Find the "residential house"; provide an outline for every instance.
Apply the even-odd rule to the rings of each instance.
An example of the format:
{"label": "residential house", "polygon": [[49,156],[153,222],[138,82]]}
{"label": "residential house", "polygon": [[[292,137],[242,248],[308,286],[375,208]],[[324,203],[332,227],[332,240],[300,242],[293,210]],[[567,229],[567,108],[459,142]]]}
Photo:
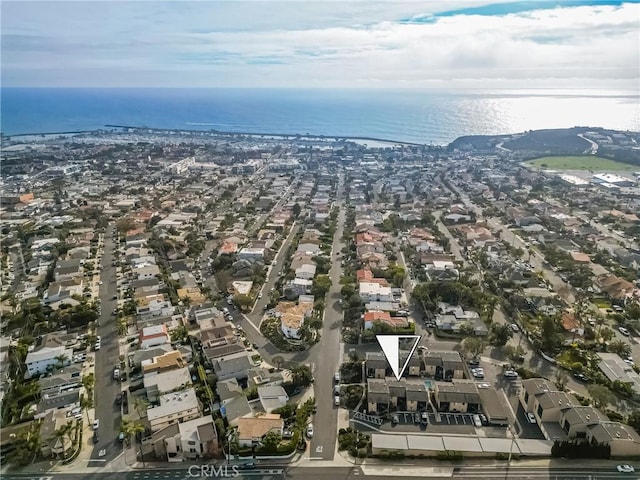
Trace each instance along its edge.
{"label": "residential house", "polygon": [[265,412],[270,413],[274,410],[282,407],[287,404],[289,397],[283,387],[279,386],[259,386],[257,389],[259,400]]}
{"label": "residential house", "polygon": [[602,422],[597,424],[588,426],[587,431],[586,440],[591,443],[608,444],[611,449],[611,457],[637,457],[640,452],[640,436],[631,426],[616,422]]}
{"label": "residential house", "polygon": [[239,420],[239,419],[253,416],[253,411],[246,396],[244,395],[239,395],[227,401],[221,410],[222,415],[228,420],[229,424],[235,426]]}
{"label": "residential house", "polygon": [[391,371],[388,365],[385,355],[381,352],[366,352],[365,369],[367,378],[384,379],[387,374],[387,370]]}
{"label": "residential house", "polygon": [[57,346],[55,347],[43,347],[28,353],[25,360],[27,371],[30,377],[45,373],[57,367],[62,367],[70,365],[73,354],[73,350],[64,346]]}
{"label": "residential house", "polygon": [[311,318],[313,311],[313,300],[310,301],[299,301],[297,304],[292,302],[281,302],[276,307],[274,313],[281,321],[281,330],[287,338],[300,339],[300,330],[307,319]]}
{"label": "residential house", "polygon": [[617,381],[630,384],[634,399],[640,399],[640,375],[617,354],[604,352],[606,353],[596,353],[600,358],[598,365],[603,374],[612,382]]}
{"label": "residential house", "polygon": [[286,283],[284,290],[284,295],[287,299],[292,300],[297,299],[300,295],[304,295],[310,293],[314,281],[300,278],[295,278]]}
{"label": "residential house", "polygon": [[481,399],[476,384],[472,382],[463,382],[458,382],[448,383],[436,382],[435,386],[434,397],[438,411],[447,412],[474,413],[479,411],[481,404]]}
{"label": "residential house", "polygon": [[548,380],[540,378],[532,378],[528,379],[521,380],[522,388],[520,389],[519,398],[520,402],[523,408],[526,412],[533,412],[536,398],[537,396],[548,392],[557,391],[557,389],[553,383]]}
{"label": "residential house", "polygon": [[228,379],[233,377],[238,380],[247,379],[247,370],[255,366],[250,354],[247,351],[235,353],[224,357],[217,358],[212,361],[213,370],[219,381]]}
{"label": "residential house", "polygon": [[389,409],[390,401],[389,388],[385,379],[367,379],[367,411],[371,414],[378,414],[387,412]]}
{"label": "residential house", "polygon": [[295,270],[295,277],[302,279],[311,280],[314,278],[316,271],[316,265],[312,264],[303,264]]}
{"label": "residential house", "polygon": [[360,282],[359,287],[359,293],[360,297],[364,303],[373,302],[393,302],[394,298],[390,287],[382,286],[378,283]]}
{"label": "residential house", "polygon": [[219,398],[222,405],[225,405],[235,398],[243,395],[243,391],[236,378],[234,377],[225,380],[216,382],[216,390]]}
{"label": "residential house", "polygon": [[143,381],[149,401],[152,402],[156,401],[159,396],[171,392],[176,392],[184,390],[192,385],[190,372],[188,367],[164,371],[160,373],[151,372],[144,375]]}
{"label": "residential house", "polygon": [[159,398],[160,405],[147,409],[147,417],[152,432],[155,432],[173,423],[181,423],[201,416],[201,405],[193,388],[189,388],[183,391],[161,395]]}
{"label": "residential house", "polygon": [[170,462],[175,461],[182,461],[211,458],[218,454],[219,448],[216,428],[212,416],[208,415],[200,418],[196,418],[182,423],[172,424],[155,433],[152,438],[154,452],[157,458],[165,459]]}
{"label": "residential house", "polygon": [[597,409],[591,406],[574,406],[573,408],[565,409],[561,413],[559,422],[569,438],[586,438],[589,426],[604,422],[608,422],[609,418]]}
{"label": "residential house", "polygon": [[541,425],[544,422],[550,422],[559,423],[561,416],[563,410],[573,407],[581,405],[577,399],[572,395],[565,392],[554,391],[540,393],[536,395],[533,403],[533,407],[532,411]]}
{"label": "residential house", "polygon": [[407,383],[405,387],[406,395],[405,402],[406,400],[406,410],[412,412],[425,411],[429,402],[429,394],[424,383],[415,384],[413,383]]}
{"label": "residential house", "polygon": [[179,369],[185,367],[187,364],[180,351],[173,350],[162,354],[154,356],[152,359],[146,359],[141,361],[142,370],[144,374],[162,373],[168,371]]}
{"label": "residential house", "polygon": [[144,349],[164,344],[170,341],[169,333],[165,324],[152,326],[141,329],[139,336],[140,349]]}
{"label": "residential house", "polygon": [[459,353],[454,351],[441,351],[429,350],[423,354],[424,369],[427,375],[437,380],[446,379],[460,379],[464,378],[464,363]]}
{"label": "residential house", "polygon": [[391,317],[390,312],[376,311],[370,311],[363,314],[364,329],[369,330],[373,328],[374,324],[378,323],[382,323],[394,328],[407,328],[409,324],[407,317]]}
{"label": "residential house", "polygon": [[264,262],[264,256],[265,248],[250,248],[246,247],[238,250],[238,260],[246,260],[252,263],[260,262]]}
{"label": "residential house", "polygon": [[240,418],[237,422],[236,439],[240,448],[250,448],[259,445],[267,434],[272,432],[281,436],[284,429],[284,420],[278,415],[269,413],[262,416],[253,418]]}

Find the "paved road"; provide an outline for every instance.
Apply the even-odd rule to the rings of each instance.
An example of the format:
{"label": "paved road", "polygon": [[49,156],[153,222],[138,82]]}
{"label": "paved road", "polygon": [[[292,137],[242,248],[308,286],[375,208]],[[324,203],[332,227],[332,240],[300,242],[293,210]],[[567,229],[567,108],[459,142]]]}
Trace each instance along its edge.
{"label": "paved road", "polygon": [[[121,447],[117,439],[119,433],[121,421],[120,409],[115,403],[115,398],[120,390],[120,384],[112,379],[113,367],[119,363],[119,340],[112,311],[117,305],[117,301],[112,299],[116,292],[116,283],[117,277],[116,268],[111,265],[115,258],[113,254],[114,243],[112,237],[115,228],[112,223],[106,230],[104,238],[104,251],[102,259],[101,279],[103,283],[100,287],[99,292],[102,308],[102,313],[96,333],[101,337],[101,349],[95,353],[95,391],[94,395],[96,418],[100,420],[99,435],[99,441],[94,447],[91,457],[96,464],[111,460],[121,453]],[[99,451],[106,448],[106,456],[100,458]]]}
{"label": "paved road", "polygon": [[452,465],[442,462],[406,461],[400,464],[362,464],[349,467],[298,467],[274,466],[243,472],[236,476],[233,469],[215,471],[207,470],[201,471],[199,467],[182,467],[175,469],[151,469],[122,472],[66,473],[20,474],[3,474],[3,480],[168,480],[179,480],[213,478],[247,478],[265,480],[277,480],[285,478],[296,480],[342,480],[364,478],[371,480],[386,480],[393,478],[400,480],[414,480],[419,478],[442,479],[469,479],[522,480],[529,479],[552,480],[578,480],[638,479],[638,474],[623,474],[616,472],[614,463],[605,461],[592,466],[589,461],[571,465],[568,461],[556,460],[557,465],[536,467],[522,466],[515,464],[476,466]]}
{"label": "paved road", "polygon": [[338,214],[337,225],[332,248],[332,264],[329,274],[332,284],[331,288],[327,295],[325,312],[320,342],[311,348],[314,359],[314,374],[315,378],[314,389],[317,406],[317,412],[313,418],[315,434],[310,444],[310,457],[315,458],[321,458],[325,460],[330,460],[334,458],[337,433],[337,420],[338,410],[333,404],[333,375],[338,370],[341,360],[343,348],[341,342],[342,311],[338,303],[341,296],[340,276],[342,271],[340,259],[341,251],[344,246],[342,241],[345,219],[343,175],[339,176],[336,198],[336,207],[340,209]]}

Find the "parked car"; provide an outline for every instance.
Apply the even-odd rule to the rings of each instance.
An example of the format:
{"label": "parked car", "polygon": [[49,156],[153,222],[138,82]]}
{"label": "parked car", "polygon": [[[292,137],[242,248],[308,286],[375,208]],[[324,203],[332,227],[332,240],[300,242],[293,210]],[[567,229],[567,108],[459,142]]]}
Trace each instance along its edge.
{"label": "parked car", "polygon": [[93,430],[98,430],[100,422],[99,419],[95,419],[92,426],[93,428]]}
{"label": "parked car", "polygon": [[421,412],[420,416],[421,422],[421,423],[426,425],[428,422],[428,416],[427,412]]}
{"label": "parked car", "polygon": [[536,424],[537,422],[535,416],[532,412],[528,412],[527,415],[527,420],[532,424]]}
{"label": "parked car", "polygon": [[419,413],[415,413],[414,416],[414,422],[415,424],[419,424],[421,420],[421,417]]}
{"label": "parked car", "polygon": [[340,396],[338,395],[334,395],[334,406],[340,406]]}
{"label": "parked car", "polygon": [[114,367],[113,372],[113,378],[116,380],[120,380],[120,370],[118,367]]}
{"label": "parked car", "polygon": [[477,415],[473,415],[473,420],[475,427],[479,427],[478,428],[482,426],[482,422],[480,416],[476,414]]}
{"label": "parked car", "polygon": [[306,431],[306,435],[308,438],[312,438],[314,434],[314,429],[313,424],[310,423],[307,427]]}
{"label": "parked car", "polygon": [[514,332],[518,332],[520,330],[517,324],[513,323],[509,326],[511,326],[511,328]]}
{"label": "parked car", "polygon": [[340,383],[340,374],[339,372],[335,372],[334,375],[334,381],[336,384]]}
{"label": "parked car", "polygon": [[630,336],[630,332],[624,327],[618,327],[618,329],[621,334],[625,336]]}
{"label": "parked car", "polygon": [[479,359],[475,358],[472,359],[468,361],[470,362],[468,362],[470,366],[477,367],[480,363]]}
{"label": "parked car", "polygon": [[632,466],[628,464],[622,464],[616,466],[617,471],[621,473],[633,473],[635,472],[635,468]]}
{"label": "parked car", "polygon": [[518,377],[518,373],[516,371],[512,370],[506,370],[503,374],[505,378],[514,379]]}
{"label": "parked car", "polygon": [[399,422],[399,416],[397,414],[393,414],[391,418],[391,422],[393,425],[397,425]]}
{"label": "parked car", "polygon": [[99,442],[99,438],[98,433],[99,432],[95,431],[93,433],[93,443],[95,444]]}
{"label": "parked car", "polygon": [[479,414],[480,422],[481,420],[482,425],[488,425],[489,423],[488,418],[483,414]]}

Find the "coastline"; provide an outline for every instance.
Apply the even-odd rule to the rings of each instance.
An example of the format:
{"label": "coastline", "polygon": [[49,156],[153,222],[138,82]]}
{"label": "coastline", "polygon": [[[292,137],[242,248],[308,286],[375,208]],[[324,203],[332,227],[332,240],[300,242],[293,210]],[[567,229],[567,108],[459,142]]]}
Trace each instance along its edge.
{"label": "coastline", "polygon": [[[244,132],[212,130],[178,129],[171,129],[140,126],[112,125],[107,123],[104,128],[130,129],[150,131],[154,133],[159,133],[182,132],[192,134],[199,134],[206,133],[210,134],[230,137],[240,135],[252,137],[279,138],[292,140],[299,138],[322,141],[341,141],[339,140],[351,141],[358,144],[376,148],[390,147],[398,145],[419,146],[426,146],[426,144],[382,138],[365,136],[336,135],[294,134],[266,132]],[[97,133],[102,129],[92,129],[90,130],[64,131],[58,132],[32,132],[8,135],[0,132],[2,138],[46,137]],[[444,145],[430,145],[433,146],[446,146]]]}

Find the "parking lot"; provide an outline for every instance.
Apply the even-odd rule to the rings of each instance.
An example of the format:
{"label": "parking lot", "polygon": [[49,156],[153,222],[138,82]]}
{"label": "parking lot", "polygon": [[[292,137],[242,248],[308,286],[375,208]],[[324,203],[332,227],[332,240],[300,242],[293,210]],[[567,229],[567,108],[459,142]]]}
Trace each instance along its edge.
{"label": "parking lot", "polygon": [[467,425],[474,426],[473,414],[457,413],[439,413],[440,419],[438,423],[436,414],[429,414],[429,423],[434,424]]}

